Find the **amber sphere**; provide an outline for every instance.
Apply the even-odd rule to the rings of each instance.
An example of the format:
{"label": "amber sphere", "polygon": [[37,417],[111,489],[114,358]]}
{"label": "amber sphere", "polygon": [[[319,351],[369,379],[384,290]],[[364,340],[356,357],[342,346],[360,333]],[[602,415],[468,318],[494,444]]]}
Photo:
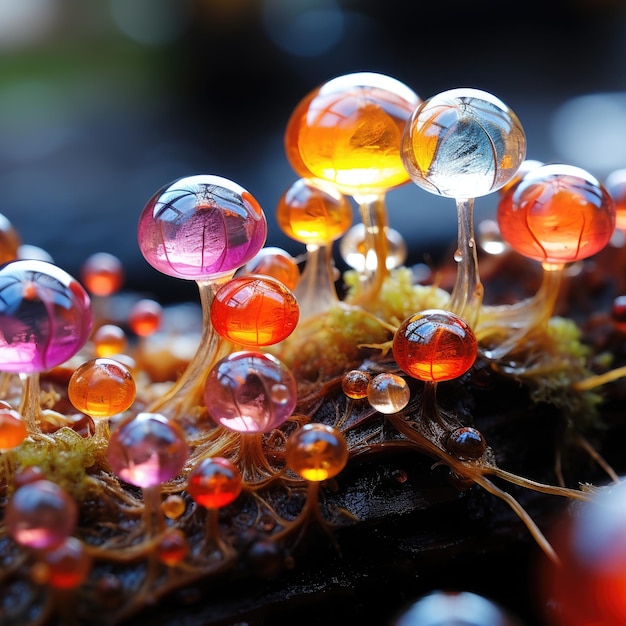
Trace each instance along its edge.
{"label": "amber sphere", "polygon": [[292,433],[287,440],[285,455],[288,467],[303,478],[309,481],[318,482],[336,476],[347,464],[349,454],[345,438],[341,432],[331,426],[319,423],[309,423]]}
{"label": "amber sphere", "polygon": [[22,419],[22,415],[17,411],[10,408],[1,407],[0,410],[0,453],[15,448],[21,444],[28,435],[26,426]]}
{"label": "amber sphere", "polygon": [[301,178],[314,178],[329,182],[343,193],[350,195],[369,193],[380,193],[408,182],[409,178],[400,156],[402,134],[408,119],[421,100],[409,87],[394,78],[379,73],[359,72],[337,77],[314,89],[299,102],[289,119],[284,138],[286,155],[293,169]]}
{"label": "amber sphere", "polygon": [[108,358],[95,358],[82,363],[73,373],[68,384],[68,396],[70,401],[76,409],[93,417],[109,417],[125,411],[133,404],[136,394],[136,384],[132,375],[126,366],[116,360]]}
{"label": "amber sphere", "polygon": [[121,327],[114,324],[103,324],[96,329],[92,336],[92,342],[97,357],[108,357],[123,353],[128,344],[128,339],[125,332]]}
{"label": "amber sphere", "polygon": [[511,247],[524,256],[549,265],[559,265],[584,259],[602,250],[610,240],[615,229],[616,217],[615,203],[604,186],[593,176],[581,168],[560,164],[538,166],[528,172],[511,192],[503,195],[497,207],[497,219],[502,237]]}
{"label": "amber sphere", "polygon": [[223,507],[233,502],[240,495],[242,488],[242,479],[240,471],[234,463],[224,457],[208,457],[201,460],[194,468],[188,478],[187,491],[193,500],[207,509],[215,509]]}
{"label": "amber sphere", "polygon": [[132,306],[129,312],[128,323],[131,330],[138,336],[145,337],[152,335],[158,330],[162,322],[163,310],[161,305],[156,301],[149,299],[141,299]]}
{"label": "amber sphere", "polygon": [[276,211],[277,222],[282,231],[291,238],[302,243],[321,246],[330,244],[341,236],[350,228],[353,218],[352,208],[346,197],[338,191],[326,184],[305,179],[298,179],[283,193],[279,200]]}
{"label": "amber sphere", "polygon": [[363,370],[351,370],[345,374],[342,380],[342,392],[348,397],[352,399],[362,399],[367,397],[368,387],[372,379],[371,375],[367,372]]}
{"label": "amber sphere", "polygon": [[81,270],[81,280],[88,291],[95,296],[108,296],[119,291],[123,284],[124,278],[124,271],[122,263],[120,259],[114,255],[104,252],[97,252],[88,257],[83,264]]}
{"label": "amber sphere", "polygon": [[53,549],[45,551],[42,558],[47,570],[47,581],[50,586],[56,589],[74,589],[81,585],[88,577],[92,569],[92,559],[83,542],[74,537],[70,536],[59,546]]}
{"label": "amber sphere", "polygon": [[398,366],[409,375],[422,381],[439,382],[457,378],[469,370],[477,358],[478,346],[475,334],[464,320],[450,311],[433,309],[419,312],[408,317],[400,326],[394,336],[392,347],[394,357]]}
{"label": "amber sphere", "polygon": [[293,291],[298,283],[300,276],[300,271],[297,261],[287,251],[277,247],[269,246],[261,249],[254,258],[243,267],[241,273],[266,275],[276,279],[282,283],[289,289]]}
{"label": "amber sphere", "polygon": [[293,293],[279,281],[268,276],[254,275],[241,275],[224,284],[216,293],[210,309],[210,317],[214,330],[222,337],[236,344],[248,347],[258,347],[276,344],[290,335],[296,327],[299,317],[299,305]]}

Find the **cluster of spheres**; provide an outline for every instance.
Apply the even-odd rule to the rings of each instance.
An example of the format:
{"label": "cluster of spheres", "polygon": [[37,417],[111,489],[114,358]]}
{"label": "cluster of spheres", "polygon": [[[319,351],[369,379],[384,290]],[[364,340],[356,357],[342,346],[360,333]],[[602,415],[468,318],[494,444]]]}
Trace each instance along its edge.
{"label": "cluster of spheres", "polygon": [[[15,390],[15,375],[21,390],[15,401],[0,404],[0,453],[8,497],[4,511],[5,528],[15,544],[36,552],[38,579],[56,589],[80,586],[89,575],[93,554],[75,535],[80,503],[41,471],[16,467],[16,450],[27,440],[49,446],[54,440],[47,425],[51,412],[40,403],[40,376],[62,366],[68,370],[65,393],[70,406],[90,422],[87,430],[102,449],[101,461],[119,482],[139,489],[144,499],[146,532],[154,535],[163,524],[149,521],[163,516],[172,523],[155,544],[160,561],[172,567],[190,555],[186,537],[175,525],[187,506],[179,494],[166,496],[165,486],[176,481],[212,522],[206,531],[220,550],[226,551],[215,526],[217,512],[234,503],[245,490],[259,487],[249,466],[258,464],[265,481],[274,469],[263,448],[265,439],[284,427],[283,464],[275,473],[309,484],[306,506],[315,508],[319,483],[335,477],[349,464],[350,447],[339,427],[296,417],[300,382],[281,357],[281,343],[296,339],[301,323],[336,306],[377,316],[377,300],[389,271],[405,262],[406,245],[387,223],[385,193],[410,181],[432,193],[456,200],[459,221],[457,278],[447,306],[417,310],[401,321],[383,320],[394,328],[388,343],[394,362],[384,371],[347,367],[340,385],[348,404],[365,403],[385,417],[409,411],[415,386],[434,395],[436,385],[465,376],[478,358],[483,289],[478,272],[472,214],[472,199],[500,190],[497,221],[502,240],[520,254],[541,264],[551,278],[568,264],[596,254],[609,243],[617,224],[617,205],[607,188],[589,173],[569,165],[547,165],[526,161],[525,135],[515,113],[491,94],[475,89],[454,89],[424,101],[404,84],[388,76],[365,72],[338,77],[313,90],[297,105],[285,129],[285,151],[298,179],[282,196],[275,215],[283,232],[306,247],[300,262],[281,249],[265,245],[269,234],[264,211],[250,192],[233,181],[214,175],[194,175],[171,182],[151,196],[138,217],[138,244],[145,260],[159,273],[198,284],[202,313],[202,335],[195,353],[165,392],[155,398],[148,394],[130,350],[157,332],[164,317],[160,304],[145,298],[132,303],[123,326],[102,317],[102,302],[123,289],[123,267],[112,254],[96,253],[85,262],[80,282],[49,261],[18,258],[19,240],[8,223],[1,226],[0,307],[0,389]],[[471,594],[440,594],[424,600],[398,619],[397,625],[460,623],[469,610],[477,626],[515,623],[497,607]],[[575,543],[576,525],[565,551],[570,566],[609,599],[597,610],[624,612],[621,604],[610,603],[624,583],[603,559],[607,534],[585,531],[584,537],[597,536],[596,545]],[[472,463],[482,458],[488,446],[478,429],[438,422],[446,437],[436,445],[459,461]],[[330,249],[341,236],[343,257],[358,275],[356,297],[344,304],[336,295]],[[200,416],[210,444],[203,455],[188,426]],[[559,597],[579,592],[573,574],[554,586]],[[419,418],[426,422],[438,419],[434,406],[424,401]],[[358,204],[362,223],[353,226],[350,197]],[[626,186],[615,180],[613,186],[623,202]],[[527,324],[545,323],[545,315],[527,319]],[[571,615],[569,625],[589,622]],[[589,620],[598,607],[589,600]],[[597,623],[610,626],[619,622],[609,618]]]}

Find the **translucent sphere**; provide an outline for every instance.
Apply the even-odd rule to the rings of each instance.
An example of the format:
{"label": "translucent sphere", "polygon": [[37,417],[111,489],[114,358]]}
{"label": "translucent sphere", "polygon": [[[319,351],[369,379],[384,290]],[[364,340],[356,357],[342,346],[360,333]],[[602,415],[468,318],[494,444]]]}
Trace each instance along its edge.
{"label": "translucent sphere", "polygon": [[91,571],[93,562],[83,542],[74,537],[67,537],[59,546],[45,552],[42,558],[47,570],[47,584],[56,589],[73,589],[79,587],[88,577]]}
{"label": "translucent sphere", "polygon": [[164,274],[188,280],[209,280],[230,274],[253,258],[264,244],[268,232],[264,213],[255,198],[239,185],[227,179],[210,175],[199,175],[179,179],[158,191],[147,203],[141,214],[138,227],[138,241],[141,252],[148,263]]}
{"label": "translucent sphere", "polygon": [[622,332],[626,332],[626,295],[618,295],[613,301],[611,307],[611,319],[616,329]]}
{"label": "translucent sphere", "polygon": [[343,235],[353,222],[353,210],[347,198],[331,186],[305,179],[298,179],[283,193],[279,200],[276,211],[277,222],[282,231],[291,238],[302,243],[323,246],[331,243]]}
{"label": "translucent sphere", "polygon": [[419,599],[401,614],[392,626],[521,626],[519,622],[497,604],[483,596],[471,592],[459,591],[435,591]]}
{"label": "translucent sphere", "polygon": [[166,518],[174,520],[180,518],[186,509],[185,501],[182,496],[175,494],[171,494],[162,501],[161,509]]}
{"label": "translucent sphere", "polygon": [[397,413],[406,407],[410,400],[410,389],[405,379],[393,373],[382,373],[375,376],[368,387],[367,394],[367,398],[371,406],[380,413],[387,414]]}
{"label": "translucent sphere", "polygon": [[0,370],[15,373],[41,372],[61,364],[77,353],[84,345],[89,337],[93,322],[92,306],[88,294],[78,281],[57,266],[43,261],[33,260],[17,260],[6,264],[0,268]]}
{"label": "translucent sphere", "polygon": [[470,369],[477,357],[478,345],[475,334],[465,321],[454,313],[443,310],[433,309],[419,312],[408,317],[400,326],[395,333],[392,345],[393,354],[397,364],[404,372],[413,377],[425,381],[438,382],[457,378]]}
{"label": "translucent sphere", "polygon": [[91,255],[84,262],[81,269],[81,280],[88,291],[95,296],[109,296],[119,291],[123,284],[124,278],[124,271],[122,263],[119,258],[112,254],[104,252],[99,252]]}
{"label": "translucent sphere", "polygon": [[159,328],[162,322],[163,312],[162,306],[157,302],[151,299],[141,299],[134,304],[129,311],[128,322],[130,329],[137,335],[141,337],[146,337],[155,333]]}
{"label": "translucent sphere", "polygon": [[[363,223],[357,223],[351,227],[341,239],[339,243],[339,251],[343,260],[352,268],[361,272],[367,270],[375,271],[377,266],[367,267],[366,262],[366,258],[371,258],[375,263],[375,258],[366,256],[365,237],[365,227]],[[405,262],[408,254],[406,243],[402,235],[395,229],[388,227],[384,229],[387,242],[387,250],[386,265],[387,269],[393,269],[402,266]]]}
{"label": "translucent sphere", "polygon": [[292,415],[297,399],[297,388],[295,379],[287,367],[272,355],[253,351],[239,351],[231,354],[217,362],[210,371],[205,384],[204,399],[210,417],[219,424],[231,430],[239,432],[268,432],[284,423]]}
{"label": "translucent sphere", "polygon": [[22,485],[13,494],[6,505],[5,522],[9,535],[19,544],[30,548],[49,549],[60,545],[75,529],[78,517],[78,508],[75,502],[62,488],[52,481],[42,479]]}
{"label": "translucent sphere", "polygon": [[98,357],[109,357],[114,355],[123,353],[128,344],[128,339],[126,334],[122,328],[114,324],[103,324],[96,329],[92,335],[92,342],[94,346],[94,351]]}
{"label": "translucent sphere", "polygon": [[467,426],[460,427],[451,432],[445,443],[447,450],[462,460],[477,459],[483,456],[487,449],[487,445],[482,433],[472,427]]}
{"label": "translucent sphere", "polygon": [[605,626],[623,626],[626,622],[626,485],[623,481],[600,492],[590,501],[577,507],[575,515],[564,516],[553,528],[551,539],[561,561],[558,567],[546,565],[542,582],[539,588],[546,605],[553,608],[553,614],[549,614],[550,624],[557,626],[587,626],[594,624]]}
{"label": "translucent sphere", "polygon": [[125,411],[133,404],[136,394],[136,383],[131,373],[127,367],[118,361],[108,358],[95,358],[82,363],[71,375],[68,385],[68,398],[76,409],[93,417],[109,417]]}
{"label": "translucent sphere", "polygon": [[460,88],[445,91],[421,103],[412,114],[404,132],[402,146],[402,158],[407,171],[415,184],[433,194],[456,199],[465,199],[481,197],[499,189],[514,177],[526,154],[526,140],[524,131],[516,115],[502,102],[492,94],[476,89]]}
{"label": "translucent sphere", "polygon": [[177,528],[169,528],[161,537],[155,547],[157,558],[163,563],[170,566],[176,565],[185,559],[189,553],[189,544],[185,535],[181,529]]}
{"label": "translucent sphere", "polygon": [[0,453],[10,450],[19,446],[28,435],[28,431],[20,413],[10,408],[0,407]]}
{"label": "translucent sphere", "polygon": [[242,479],[239,469],[228,459],[221,457],[209,457],[204,459],[194,467],[188,478],[187,490],[192,499],[206,509],[215,509],[223,507],[233,502],[240,495],[242,488]]}
{"label": "translucent sphere", "polygon": [[270,276],[278,280],[282,283],[289,289],[293,291],[298,283],[300,276],[300,270],[296,261],[289,253],[280,248],[269,246],[261,249],[254,258],[243,267],[242,271],[247,274],[258,274]]}
{"label": "translucent sphere", "polygon": [[285,454],[287,466],[303,478],[310,481],[319,482],[335,476],[347,465],[349,454],[346,440],[342,433],[332,426],[319,423],[309,423],[295,431],[288,437]]}
{"label": "translucent sphere", "polygon": [[285,152],[292,167],[301,178],[314,178],[329,182],[343,193],[350,195],[369,193],[377,194],[406,183],[409,179],[400,156],[400,148],[403,130],[412,112],[421,100],[408,86],[389,76],[368,72],[358,72],[337,77],[323,84],[306,95],[295,108],[288,122],[285,134]]}
{"label": "translucent sphere", "polygon": [[351,370],[345,374],[342,380],[342,392],[348,397],[352,399],[362,399],[367,397],[368,388],[372,378],[368,372],[361,370]]}
{"label": "translucent sphere", "polygon": [[210,317],[214,330],[222,337],[236,344],[249,347],[256,347],[273,345],[285,339],[295,330],[300,314],[298,302],[293,292],[278,281],[268,276],[252,275],[242,275],[232,279],[219,288],[211,305]]}
{"label": "translucent sphere", "polygon": [[551,164],[535,168],[528,172],[512,192],[502,196],[497,208],[497,219],[502,237],[511,247],[521,254],[542,263],[559,265],[584,259],[602,250],[610,240],[615,228],[615,204],[607,191],[596,178],[581,168],[560,164]]}
{"label": "translucent sphere", "polygon": [[123,480],[133,485],[144,488],[160,485],[176,476],[181,470],[187,460],[189,451],[184,433],[177,423],[159,414],[145,412],[125,421],[118,426],[111,435],[107,455],[112,470]]}

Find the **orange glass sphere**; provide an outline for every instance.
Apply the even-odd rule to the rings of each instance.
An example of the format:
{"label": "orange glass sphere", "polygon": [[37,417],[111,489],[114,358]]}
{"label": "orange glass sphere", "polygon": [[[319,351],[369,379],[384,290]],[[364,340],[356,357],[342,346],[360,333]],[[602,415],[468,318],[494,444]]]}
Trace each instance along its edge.
{"label": "orange glass sphere", "polygon": [[110,417],[127,410],[134,402],[136,394],[136,384],[132,375],[126,366],[116,360],[107,358],[94,358],[83,363],[73,372],[68,384],[68,398],[76,409],[93,417]]}
{"label": "orange glass sphere", "polygon": [[170,528],[159,540],[156,545],[156,554],[159,560],[167,565],[172,566],[181,562],[189,553],[189,544],[183,532],[177,528]]}
{"label": "orange glass sphere", "polygon": [[18,447],[28,435],[28,431],[20,413],[10,408],[0,408],[0,453]]}
{"label": "orange glass sphere", "polygon": [[109,357],[117,354],[121,354],[126,348],[128,344],[128,339],[123,329],[115,324],[104,324],[96,329],[92,336],[92,342],[94,346],[94,351],[98,357]]}
{"label": "orange glass sphere", "polygon": [[478,349],[477,339],[473,331],[465,321],[454,313],[445,310],[431,309],[413,314],[403,322],[395,333],[392,345],[393,354],[397,364],[405,373],[419,380],[434,382],[446,381],[459,377],[470,369],[476,360]]}
{"label": "orange glass sphere", "polygon": [[302,243],[321,246],[330,244],[344,234],[350,228],[353,218],[352,208],[346,197],[336,190],[328,185],[303,179],[297,179],[283,194],[279,200],[276,211],[276,218],[279,226],[283,232],[291,238]]}
{"label": "orange glass sphere", "polygon": [[155,333],[161,325],[163,313],[162,306],[156,301],[149,299],[142,299],[135,303],[131,308],[129,313],[128,322],[129,326],[134,333],[141,337],[149,336]]}
{"label": "orange glass sphere", "polygon": [[73,589],[81,585],[88,577],[92,568],[92,559],[82,542],[76,538],[71,536],[66,538],[62,544],[54,549],[45,551],[42,558],[47,570],[47,583],[57,589]]}
{"label": "orange glass sphere", "polygon": [[511,247],[524,256],[549,265],[559,265],[584,259],[602,250],[610,240],[615,228],[616,218],[615,204],[605,187],[590,174],[581,168],[560,164],[538,166],[528,172],[511,192],[502,196],[497,208],[497,219],[502,237]]}
{"label": "orange glass sphere", "polygon": [[306,480],[314,482],[319,482],[337,475],[347,464],[349,453],[346,440],[342,433],[334,427],[319,423],[309,423],[295,431],[288,437],[285,453],[286,462],[289,468]]}
{"label": "orange glass sphere", "polygon": [[186,507],[184,499],[179,494],[171,494],[161,503],[161,510],[166,517],[173,520],[178,519],[184,512]]}
{"label": "orange glass sphere", "polygon": [[257,274],[266,275],[276,279],[286,286],[290,290],[294,290],[300,278],[300,271],[297,262],[288,252],[280,248],[270,246],[262,248],[256,256],[244,266],[243,272],[247,274]]}
{"label": "orange glass sphere", "polygon": [[242,479],[240,471],[235,464],[223,457],[206,457],[191,472],[188,479],[187,490],[193,500],[207,509],[217,509],[230,504],[240,495],[242,488]]}
{"label": "orange glass sphere", "polygon": [[615,204],[616,212],[616,228],[623,232],[626,232],[626,168],[620,168],[609,173],[604,182],[605,187],[613,199]]}
{"label": "orange glass sphere", "polygon": [[296,298],[292,292],[280,282],[268,276],[252,275],[242,275],[232,279],[219,288],[211,305],[210,317],[214,330],[222,337],[234,343],[249,347],[256,347],[272,345],[281,341],[291,334],[297,325],[299,317],[299,306]]}
{"label": "orange glass sphere", "polygon": [[104,252],[99,252],[93,254],[86,259],[81,269],[81,279],[86,289],[92,294],[96,296],[108,296],[120,290],[124,280],[124,272],[122,263],[119,258],[111,254]]}
{"label": "orange glass sphere", "polygon": [[368,372],[361,370],[351,370],[345,374],[342,380],[342,392],[348,397],[352,399],[362,399],[368,396],[367,395],[368,387],[372,380],[371,376]]}
{"label": "orange glass sphere", "polygon": [[368,72],[358,72],[337,77],[323,84],[306,95],[295,108],[287,124],[284,141],[286,154],[293,169],[301,178],[315,178],[328,182],[347,195],[371,193],[378,194],[408,182],[409,178],[400,158],[401,141],[404,128],[413,111],[421,101],[417,94],[400,81],[386,75]]}

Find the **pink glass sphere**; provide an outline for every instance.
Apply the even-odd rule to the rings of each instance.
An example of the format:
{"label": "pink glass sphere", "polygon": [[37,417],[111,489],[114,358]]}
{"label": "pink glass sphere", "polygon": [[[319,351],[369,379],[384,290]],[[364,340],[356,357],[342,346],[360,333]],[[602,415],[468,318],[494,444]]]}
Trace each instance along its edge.
{"label": "pink glass sphere", "polygon": [[184,433],[179,425],[160,414],[145,412],[125,421],[118,426],[111,435],[107,452],[107,456],[113,472],[123,480],[133,485],[144,488],[160,485],[174,477],[181,471],[188,457],[189,450]]}
{"label": "pink glass sphere", "polygon": [[26,373],[41,372],[61,364],[77,353],[84,345],[89,337],[93,322],[93,314],[90,298],[80,283],[60,268],[48,262],[28,259],[12,261],[0,267],[0,370],[13,373]]}
{"label": "pink glass sphere", "polygon": [[23,546],[40,549],[49,549],[59,546],[74,530],[77,523],[78,513],[78,508],[75,502],[62,488],[52,481],[43,479],[20,486],[14,493],[8,502],[6,509],[5,520],[8,532],[15,541]]}
{"label": "pink glass sphere", "polygon": [[206,280],[228,275],[251,260],[264,245],[267,234],[266,218],[259,204],[249,192],[230,180],[212,175],[198,175],[179,179],[161,189],[147,203],[141,214],[138,227],[138,241],[141,252],[148,263],[164,274],[188,280]]}
{"label": "pink glass sphere", "polygon": [[289,418],[294,410],[297,398],[296,381],[288,368],[272,355],[253,351],[240,351],[231,354],[217,362],[209,373],[205,386],[204,398],[209,415],[217,423],[233,431],[250,433],[267,432],[279,426]]}
{"label": "pink glass sphere", "polygon": [[602,250],[612,238],[616,222],[616,211],[613,199],[597,179],[581,168],[562,164],[551,164],[537,167],[528,172],[512,190],[502,196],[497,209],[497,218],[502,238],[519,253],[542,263],[558,265],[584,259]]}

